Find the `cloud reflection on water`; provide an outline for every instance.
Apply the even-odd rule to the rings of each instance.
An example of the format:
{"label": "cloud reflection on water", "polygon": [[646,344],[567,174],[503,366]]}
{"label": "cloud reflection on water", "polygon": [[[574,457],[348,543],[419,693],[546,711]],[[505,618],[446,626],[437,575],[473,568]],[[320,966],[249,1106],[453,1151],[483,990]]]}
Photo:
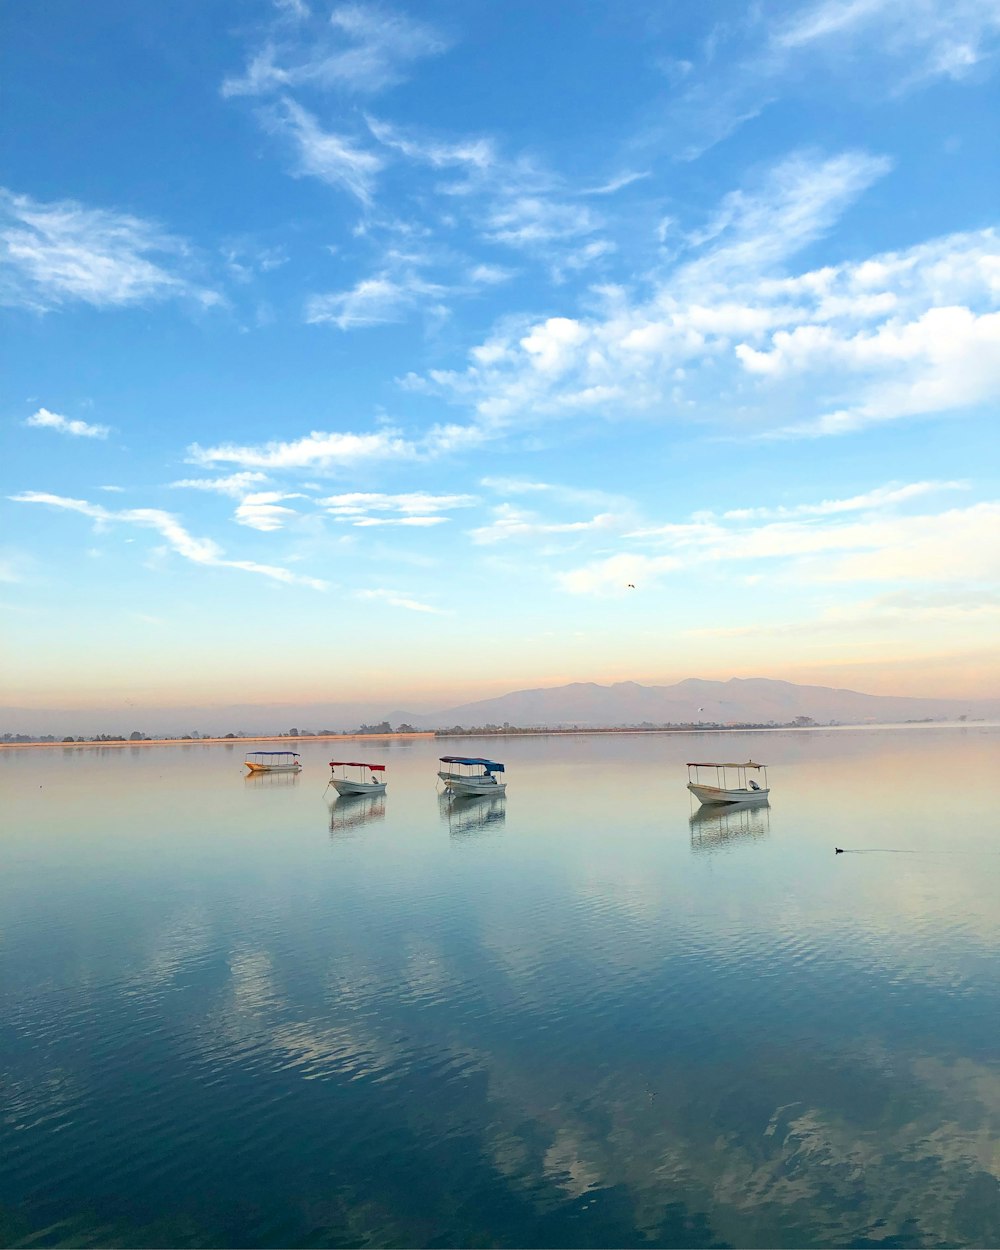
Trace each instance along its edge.
{"label": "cloud reflection on water", "polygon": [[[690,819],[682,784],[622,798],[615,777],[586,768],[576,789],[551,791],[552,771],[511,765],[512,802],[436,803],[429,757],[394,775],[394,795],[330,809],[369,837],[327,839],[311,788],[247,796],[228,768],[206,789],[191,775],[191,829],[171,815],[144,853],[129,860],[135,836],[110,853],[95,836],[75,842],[56,824],[31,830],[29,787],[21,798],[26,855],[78,859],[76,878],[61,885],[62,922],[85,952],[110,905],[119,941],[63,973],[63,992],[25,984],[5,1025],[16,1098],[8,1114],[10,1173],[4,1200],[30,1205],[30,1178],[41,1165],[48,1191],[72,1211],[78,1174],[106,1225],[141,1242],[95,1167],[131,1149],[136,1161],[119,1160],[128,1184],[139,1184],[144,1151],[173,1152],[173,1206],[202,1220],[176,1241],[226,1240],[223,1207],[234,1198],[218,1159],[219,1141],[248,1175],[267,1165],[290,1180],[243,1238],[269,1227],[290,1243],[315,1226],[346,1241],[470,1241],[487,1227],[497,1244],[833,1244],[901,1237],[907,1244],[996,1244],[1000,1075],[995,1054],[997,911],[974,846],[990,844],[972,817],[944,871],[926,854],[835,863],[830,829],[892,819],[897,840],[920,842],[951,800],[872,807],[872,786],[920,766],[895,744],[878,768],[837,758],[857,797],[833,809],[803,781],[830,771],[817,742],[783,768],[779,803]],[[46,877],[22,872],[8,950],[47,966],[48,917],[36,908]],[[144,770],[135,810],[161,814],[183,775],[168,761],[159,790]],[[216,1204],[184,1206],[200,1173],[215,1178]],[[58,1151],[44,1122],[72,1091]],[[130,909],[107,886],[107,872],[144,904]],[[453,855],[446,832],[470,837],[475,855]],[[116,1123],[109,1109],[130,1102],[138,1119]],[[103,820],[130,805],[109,789]],[[198,1098],[198,1133],[182,1122],[191,1099]],[[164,858],[149,872],[149,856],[165,838]]]}

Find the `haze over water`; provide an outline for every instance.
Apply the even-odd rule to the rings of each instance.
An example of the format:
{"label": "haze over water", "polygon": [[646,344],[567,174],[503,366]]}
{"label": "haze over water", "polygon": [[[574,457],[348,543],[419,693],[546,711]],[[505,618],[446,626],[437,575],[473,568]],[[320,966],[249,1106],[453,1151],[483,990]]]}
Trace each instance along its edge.
{"label": "haze over water", "polygon": [[[392,740],[376,743],[301,742],[303,774],[244,781],[241,745],[0,751],[5,813],[0,897],[3,975],[0,1242],[13,1245],[188,1246],[976,1246],[1000,1244],[1000,848],[992,783],[1000,772],[1000,727],[796,731],[792,732]],[[686,759],[754,759],[768,763],[773,802],[768,808],[699,812],[686,791]],[[507,799],[451,805],[435,793],[438,754],[497,755],[507,766]],[[346,751],[388,763],[386,797],[332,803],[326,761]]]}

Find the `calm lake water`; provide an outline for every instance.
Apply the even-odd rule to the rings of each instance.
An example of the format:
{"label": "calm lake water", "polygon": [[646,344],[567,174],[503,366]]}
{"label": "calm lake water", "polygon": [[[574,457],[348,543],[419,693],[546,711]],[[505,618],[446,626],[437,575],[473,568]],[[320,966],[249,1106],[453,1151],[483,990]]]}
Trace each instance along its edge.
{"label": "calm lake water", "polygon": [[[37,1246],[997,1246],[1000,1242],[1000,728],[967,728],[397,741],[343,745],[390,766],[387,796],[332,804],[324,793],[333,743],[302,743],[303,774],[244,781],[241,745],[0,752],[3,795],[0,1243]],[[685,759],[754,757],[770,764],[771,805],[760,810],[697,813],[685,788]],[[507,764],[508,797],[450,806],[435,793],[438,753],[497,753]]]}

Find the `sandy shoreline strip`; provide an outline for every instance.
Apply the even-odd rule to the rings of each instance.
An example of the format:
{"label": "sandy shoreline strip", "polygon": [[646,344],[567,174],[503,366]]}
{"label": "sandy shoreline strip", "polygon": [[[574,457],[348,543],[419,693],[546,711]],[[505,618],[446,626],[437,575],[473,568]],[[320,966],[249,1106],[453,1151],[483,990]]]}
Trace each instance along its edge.
{"label": "sandy shoreline strip", "polygon": [[290,737],[286,735],[272,735],[187,739],[172,738],[113,741],[94,740],[63,742],[0,743],[0,750],[21,750],[62,748],[66,749],[99,747],[104,748],[167,746],[192,746],[221,744],[235,746],[245,743],[266,742],[288,743],[290,751],[297,744],[321,741],[330,742],[353,740],[431,738],[435,736],[434,731],[422,731],[413,733],[312,735],[299,737]]}

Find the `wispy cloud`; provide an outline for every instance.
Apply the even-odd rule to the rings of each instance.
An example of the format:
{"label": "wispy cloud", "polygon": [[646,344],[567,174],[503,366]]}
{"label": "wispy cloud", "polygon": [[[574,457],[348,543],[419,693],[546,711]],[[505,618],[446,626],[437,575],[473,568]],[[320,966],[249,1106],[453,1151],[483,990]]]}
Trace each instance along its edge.
{"label": "wispy cloud", "polygon": [[421,613],[438,614],[443,614],[442,610],[398,591],[383,588],[379,589],[357,590],[354,597],[363,600],[383,602],[390,606]]}
{"label": "wispy cloud", "polygon": [[869,186],[890,171],[890,160],[857,150],[829,157],[803,152],[787,157],[768,170],[757,186],[728,193],[704,227],[690,235],[688,246],[707,251],[682,266],[677,278],[691,287],[706,281],[727,281],[740,274],[759,275],[780,264],[829,231],[832,226]]}
{"label": "wispy cloud", "polygon": [[218,493],[236,498],[242,498],[255,486],[267,480],[267,475],[258,471],[244,471],[222,477],[212,478],[186,479],[175,481],[169,484],[172,489],[190,489]]}
{"label": "wispy cloud", "polygon": [[316,177],[327,184],[345,189],[367,207],[372,203],[376,177],[384,164],[377,155],[363,148],[347,136],[323,130],[314,115],[290,98],[284,98],[276,108],[263,111],[261,116],[266,129],[289,138],[296,157],[295,175]]}
{"label": "wispy cloud", "polygon": [[328,18],[314,17],[304,5],[295,5],[294,22],[287,21],[287,11],[268,29],[249,58],[243,75],[228,77],[221,86],[224,97],[258,96],[295,87],[304,87],[366,95],[374,94],[402,80],[412,63],[444,52],[450,44],[445,36],[431,26],[385,6],[356,3],[335,6]]}
{"label": "wispy cloud", "polygon": [[536,194],[519,194],[498,203],[487,212],[485,234],[488,239],[518,248],[535,248],[552,242],[578,238],[593,233],[602,223],[588,207]]}
{"label": "wispy cloud", "polygon": [[[610,240],[593,240],[589,249],[580,242],[605,227],[604,218],[587,205],[579,202],[581,196],[610,194],[647,175],[628,173],[605,185],[580,190],[573,187],[530,155],[505,156],[495,140],[486,136],[438,137],[403,129],[384,120],[368,116],[367,122],[372,135],[387,151],[410,162],[437,170],[456,169],[456,180],[434,186],[430,192],[436,201],[448,201],[448,211],[464,216],[470,228],[488,242],[536,255],[555,267],[582,269],[614,248]],[[575,249],[572,263],[564,254],[567,248]]]}
{"label": "wispy cloud", "polygon": [[795,252],[824,235],[887,166],[881,159],[854,152],[831,158],[798,153],[746,188],[728,193],[700,230],[689,230],[681,254],[636,301],[625,288],[608,286],[590,291],[585,314],[518,324],[511,319],[470,352],[466,370],[432,370],[423,379],[408,375],[403,385],[471,407],[475,424],[486,432],[574,413],[657,413],[659,421],[711,417],[720,412],[720,388],[739,387],[739,403],[726,402],[727,421],[749,435],[813,436],[835,434],[878,420],[972,408],[1000,397],[1000,313],[1000,240],[992,229],[949,236],[899,251],[795,273],[790,265]]}
{"label": "wispy cloud", "polygon": [[731,577],[734,567],[743,579],[767,571],[768,578],[792,580],[796,585],[879,581],[889,585],[910,583],[931,584],[996,582],[1000,575],[1000,502],[989,501],[934,513],[899,512],[896,505],[941,489],[953,489],[960,483],[942,482],[889,487],[845,499],[791,507],[777,515],[769,508],[736,510],[719,518],[707,513],[688,520],[641,529],[623,536],[641,549],[621,552],[557,574],[561,586],[572,593],[619,594],[628,582],[655,584],[667,573],[697,569],[706,577]]}
{"label": "wispy cloud", "polygon": [[582,521],[559,522],[544,520],[536,514],[509,504],[502,504],[494,509],[494,519],[490,524],[470,531],[471,540],[480,546],[519,540],[533,540],[554,536],[580,536],[597,532],[609,533],[621,528],[621,518],[611,513],[600,514],[588,520]]}
{"label": "wispy cloud", "polygon": [[796,11],[771,33],[772,48],[794,53],[809,49],[834,51],[838,54],[877,55],[896,63],[897,86],[906,89],[923,80],[941,77],[963,79],[978,63],[995,53],[1000,35],[1000,12],[994,0],[954,0],[946,6],[931,0],[819,0]]}
{"label": "wispy cloud", "polygon": [[99,309],[179,298],[191,299],[205,306],[223,302],[217,293],[201,287],[184,274],[191,265],[191,249],[181,240],[166,233],[153,223],[128,214],[88,207],[71,200],[44,203],[0,189],[0,301],[45,312],[72,302],[83,302]]}
{"label": "wispy cloud", "polygon": [[415,273],[396,276],[384,273],[377,276],[361,280],[349,290],[311,296],[307,304],[305,318],[309,324],[331,323],[343,331],[399,322],[413,309],[418,307],[439,317],[447,312],[440,300],[447,288],[425,280]]}
{"label": "wispy cloud", "polygon": [[294,493],[286,494],[279,492],[255,492],[245,496],[235,510],[234,518],[238,524],[264,532],[274,531],[283,528],[289,519],[298,515],[295,509],[283,506],[283,500],[304,498],[302,494]]}
{"label": "wispy cloud", "polygon": [[573,487],[562,484],[518,478],[488,476],[479,480],[482,486],[503,496],[542,495],[560,504],[592,506],[623,512],[631,507],[630,502],[620,496],[598,489]]}
{"label": "wispy cloud", "polygon": [[206,448],[194,443],[188,449],[188,462],[201,465],[229,463],[264,469],[281,469],[342,467],[366,460],[414,458],[417,453],[414,445],[392,430],[382,429],[375,433],[363,434],[315,431],[304,437],[290,441],[271,441],[261,445],[240,445],[229,443]]}
{"label": "wispy cloud", "polygon": [[717,27],[729,43],[729,56],[716,56],[718,39],[710,39],[700,61],[668,62],[668,75],[679,90],[658,103],[638,147],[669,145],[678,157],[692,161],[780,100],[786,102],[800,91],[802,81],[825,83],[828,92],[863,93],[867,99],[898,95],[943,77],[956,81],[968,77],[980,63],[995,56],[1000,42],[1000,13],[994,0],[956,0],[946,5],[933,0],[813,0],[790,7],[772,20],[762,5],[744,6],[739,16]]}
{"label": "wispy cloud", "polygon": [[39,504],[80,514],[101,525],[125,524],[152,530],[160,535],[170,549],[183,558],[199,565],[242,570],[284,583],[304,585],[314,589],[325,590],[329,585],[322,580],[298,574],[282,567],[245,560],[226,559],[223,549],[212,539],[194,537],[173,514],[157,509],[139,508],[116,511],[82,500],[41,492],[25,491],[8,497],[15,502]]}
{"label": "wispy cloud", "polygon": [[364,517],[373,512],[396,513],[409,518],[433,516],[447,511],[472,506],[477,502],[474,496],[459,494],[434,495],[424,492],[413,492],[393,495],[373,492],[349,492],[330,496],[317,500],[332,516],[349,519]]}
{"label": "wispy cloud", "polygon": [[493,140],[482,136],[445,139],[408,132],[385,120],[368,115],[366,122],[372,134],[382,145],[419,164],[425,164],[435,169],[456,167],[483,174],[500,164],[500,157]]}
{"label": "wispy cloud", "polygon": [[904,485],[890,484],[844,499],[828,499],[815,504],[801,504],[790,506],[770,506],[745,509],[732,509],[721,514],[724,520],[751,520],[755,519],[837,515],[848,512],[866,511],[882,508],[943,491],[964,490],[969,488],[969,483],[964,481],[923,481]]}
{"label": "wispy cloud", "polygon": [[601,196],[613,194],[637,182],[651,177],[649,171],[641,172],[625,172],[600,185],[584,189],[580,194],[589,195],[597,195]]}
{"label": "wispy cloud", "polygon": [[60,433],[72,436],[106,440],[110,433],[110,427],[105,425],[91,424],[78,419],[68,419],[41,407],[23,422],[27,427],[50,429]]}

